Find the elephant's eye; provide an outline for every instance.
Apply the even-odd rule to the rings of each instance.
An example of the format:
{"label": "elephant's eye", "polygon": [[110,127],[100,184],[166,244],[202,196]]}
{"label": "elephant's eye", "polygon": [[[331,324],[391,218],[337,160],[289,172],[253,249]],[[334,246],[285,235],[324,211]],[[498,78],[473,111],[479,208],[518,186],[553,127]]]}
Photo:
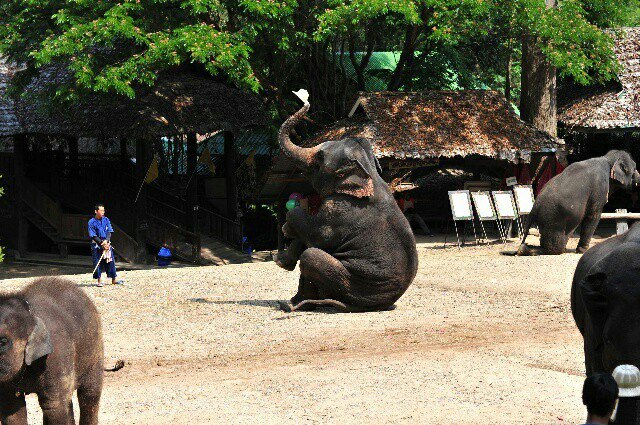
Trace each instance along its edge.
{"label": "elephant's eye", "polygon": [[4,347],[8,345],[9,341],[8,338],[4,337],[1,337],[0,340],[0,347]]}

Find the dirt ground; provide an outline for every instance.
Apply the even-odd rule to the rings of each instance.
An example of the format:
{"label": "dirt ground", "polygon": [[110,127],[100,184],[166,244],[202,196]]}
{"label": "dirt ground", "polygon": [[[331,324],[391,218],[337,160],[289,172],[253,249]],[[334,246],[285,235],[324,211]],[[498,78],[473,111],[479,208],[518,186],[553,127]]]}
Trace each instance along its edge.
{"label": "dirt ground", "polygon": [[[101,406],[101,424],[315,423],[552,424],[574,424],[586,419],[581,400],[583,376],[582,338],[574,326],[569,307],[570,281],[579,256],[514,257],[499,255],[502,245],[442,249],[442,244],[419,240],[420,266],[417,278],[393,311],[355,314],[307,313],[286,314],[276,309],[277,301],[292,297],[297,286],[298,272],[281,271],[273,262],[194,268],[123,272],[128,287],[93,287],[88,273],[69,275],[94,299],[103,317],[107,365],[123,358],[127,367],[117,372],[107,373]],[[41,423],[35,395],[29,396],[30,423]],[[0,288],[16,288],[30,279],[21,277],[0,281]],[[18,266],[9,274],[4,266],[0,276],[22,276]],[[40,274],[62,272],[42,267]],[[36,266],[28,273],[39,273]]]}

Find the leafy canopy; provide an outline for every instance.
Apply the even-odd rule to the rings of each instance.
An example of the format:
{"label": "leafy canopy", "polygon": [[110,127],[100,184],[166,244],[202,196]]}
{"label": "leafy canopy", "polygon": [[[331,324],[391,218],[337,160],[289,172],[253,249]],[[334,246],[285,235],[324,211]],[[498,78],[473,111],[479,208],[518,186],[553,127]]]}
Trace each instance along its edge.
{"label": "leafy canopy", "polygon": [[[601,29],[622,24],[637,23],[639,0],[560,0],[558,8],[546,8],[544,0],[5,0],[0,4],[0,52],[33,70],[61,59],[68,63],[74,77],[74,84],[63,95],[70,96],[83,90],[120,93],[134,98],[136,83],[152,85],[160,71],[186,63],[201,64],[211,75],[224,77],[244,89],[257,91],[262,88],[281,93],[295,83],[294,71],[310,76],[314,70],[310,56],[319,48],[335,53],[342,44],[347,49],[364,51],[369,48],[401,51],[411,42],[411,59],[420,52],[431,58],[452,54],[442,60],[459,62],[464,48],[480,52],[484,43],[499,55],[513,55],[523,34],[539,35],[545,54],[561,73],[584,84],[611,79],[617,70],[611,37]],[[417,66],[414,60],[407,60],[406,72],[413,78]],[[426,59],[417,65],[429,64]]]}

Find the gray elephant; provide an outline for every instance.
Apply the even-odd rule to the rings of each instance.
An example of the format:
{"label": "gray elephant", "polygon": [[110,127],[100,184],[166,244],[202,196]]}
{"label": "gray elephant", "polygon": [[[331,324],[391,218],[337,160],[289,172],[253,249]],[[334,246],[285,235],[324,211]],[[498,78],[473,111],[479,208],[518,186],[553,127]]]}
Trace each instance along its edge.
{"label": "gray elephant", "polygon": [[414,236],[407,220],[398,207],[388,185],[379,175],[379,165],[368,142],[362,139],[350,138],[325,142],[312,148],[302,148],[292,143],[289,134],[292,129],[307,112],[310,106],[305,96],[300,96],[305,105],[283,124],[279,133],[279,140],[282,151],[305,173],[322,199],[317,215],[308,215],[299,207],[288,212],[283,229],[285,236],[293,239],[287,251],[279,255],[276,261],[278,265],[292,271],[299,261],[301,275],[297,294],[291,300],[292,306],[283,305],[284,310],[311,309],[318,305],[329,305],[346,312],[383,310],[392,306],[408,288],[417,273],[418,259]]}
{"label": "gray elephant", "polygon": [[628,232],[609,239],[588,250],[579,261],[574,274],[571,291],[571,309],[576,324],[584,339],[585,366],[587,375],[596,372],[611,373],[615,367],[621,364],[633,364],[640,367],[640,287],[640,223],[635,223]]}
{"label": "gray elephant", "polygon": [[48,277],[36,280],[17,293],[0,295],[0,423],[4,425],[27,425],[26,394],[35,393],[42,409],[44,424],[69,425],[75,424],[72,401],[73,393],[76,389],[80,411],[80,425],[97,425],[100,399],[103,381],[103,343],[100,316],[94,304],[86,294],[69,280]]}
{"label": "gray elephant", "polygon": [[529,255],[540,251],[531,249],[525,244],[531,225],[537,225],[539,229],[542,254],[564,254],[569,237],[578,226],[580,226],[580,238],[576,252],[583,253],[588,249],[593,235],[601,217],[602,210],[608,199],[611,188],[610,179],[615,180],[628,190],[640,181],[640,175],[636,169],[636,164],[627,151],[611,150],[606,155],[574,163],[570,165],[560,174],[551,179],[544,187],[535,202],[527,223],[518,255]]}

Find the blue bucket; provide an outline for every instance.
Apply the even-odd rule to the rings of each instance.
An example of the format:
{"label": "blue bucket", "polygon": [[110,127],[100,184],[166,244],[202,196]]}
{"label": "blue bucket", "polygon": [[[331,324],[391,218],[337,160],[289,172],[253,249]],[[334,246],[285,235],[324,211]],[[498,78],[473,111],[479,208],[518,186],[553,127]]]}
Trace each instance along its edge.
{"label": "blue bucket", "polygon": [[158,266],[167,266],[171,264],[171,260],[172,256],[171,252],[168,248],[164,247],[162,247],[159,251],[157,255],[158,259]]}

